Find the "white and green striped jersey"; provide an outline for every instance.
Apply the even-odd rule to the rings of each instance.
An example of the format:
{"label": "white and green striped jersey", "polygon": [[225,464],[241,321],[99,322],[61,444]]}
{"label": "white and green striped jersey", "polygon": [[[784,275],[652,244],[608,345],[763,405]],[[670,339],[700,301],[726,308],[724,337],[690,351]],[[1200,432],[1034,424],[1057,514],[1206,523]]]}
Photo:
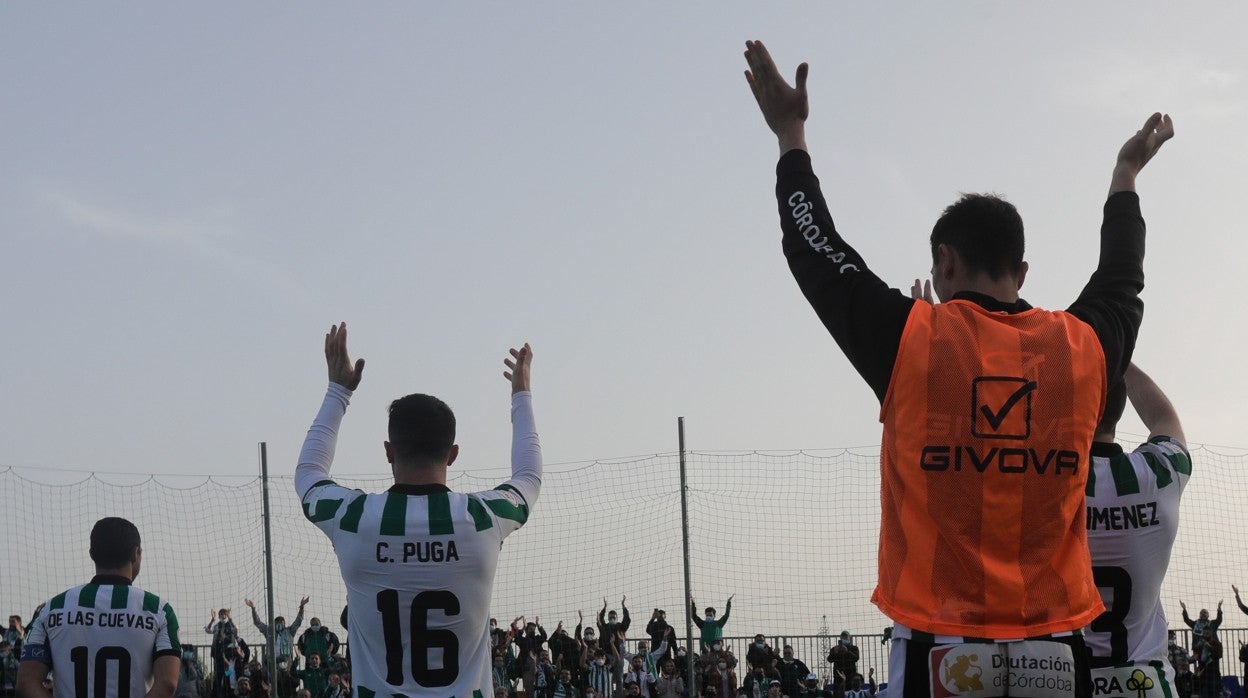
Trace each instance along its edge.
{"label": "white and green striped jersey", "polygon": [[[1094,443],[1086,492],[1086,524],[1094,576],[1107,610],[1088,627],[1084,637],[1093,656],[1094,676],[1111,677],[1116,674],[1112,668],[1151,664],[1167,672],[1172,671],[1167,658],[1167,622],[1160,599],[1160,591],[1178,529],[1180,499],[1191,474],[1191,459],[1184,443],[1159,435],[1128,454],[1115,444]],[[1169,674],[1158,678],[1169,683],[1173,676]],[[1129,672],[1118,678],[1125,682]]]}
{"label": "white and green striped jersey", "polygon": [[158,596],[131,585],[124,577],[99,575],[87,584],[74,587],[54,597],[44,604],[31,625],[23,649],[22,659],[50,666],[54,675],[54,698],[142,698],[153,685],[153,665],[158,656],[179,656],[178,622],[172,607]]}
{"label": "white and green striped jersey", "polygon": [[414,698],[421,695],[442,698],[480,698],[493,695],[488,619],[495,573],[503,540],[526,522],[540,489],[541,453],[533,418],[530,392],[515,393],[512,398],[512,478],[491,491],[456,493],[441,485],[395,485],[385,492],[367,493],[338,485],[328,478],[338,429],[351,393],[332,382],[321,410],[308,433],[295,476],[306,517],[332,540],[346,588],[351,622],[353,678],[358,698]]}

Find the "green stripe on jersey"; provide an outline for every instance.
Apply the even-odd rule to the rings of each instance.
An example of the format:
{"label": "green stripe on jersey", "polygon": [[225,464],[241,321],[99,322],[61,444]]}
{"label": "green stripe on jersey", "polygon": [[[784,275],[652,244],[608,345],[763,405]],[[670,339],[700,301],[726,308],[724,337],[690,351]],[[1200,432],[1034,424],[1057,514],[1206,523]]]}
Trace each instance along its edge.
{"label": "green stripe on jersey", "polygon": [[356,689],[358,698],[375,698],[375,692],[372,690],[362,686],[356,686]]}
{"label": "green stripe on jersey", "polygon": [[527,501],[522,493],[518,489],[511,485],[506,483],[504,483],[494,488],[496,491],[510,491],[515,493],[527,507]]}
{"label": "green stripe on jersey", "polygon": [[1111,457],[1109,465],[1114,481],[1117,495],[1122,496],[1132,494],[1138,494],[1140,490],[1138,479],[1133,466],[1125,453]]}
{"label": "green stripe on jersey", "polygon": [[1085,487],[1085,497],[1091,497],[1095,496],[1096,476],[1096,471],[1095,467],[1088,467],[1088,476],[1087,483]]}
{"label": "green stripe on jersey", "polygon": [[163,612],[165,617],[167,633],[173,650],[181,652],[181,645],[178,636],[179,624],[175,613],[170,604],[164,603]]}
{"label": "green stripe on jersey", "polygon": [[483,698],[482,692],[479,690],[474,690],[473,693],[473,698]]}
{"label": "green stripe on jersey", "polygon": [[388,492],[384,506],[379,531],[381,535],[406,535],[406,521],[407,495],[392,492]]}
{"label": "green stripe on jersey", "polygon": [[115,584],[112,588],[111,603],[110,608],[115,610],[128,608],[130,585]]}
{"label": "green stripe on jersey", "polygon": [[62,593],[52,598],[49,603],[49,610],[56,610],[64,608],[66,600],[67,592],[62,592]]}
{"label": "green stripe on jersey", "polygon": [[318,500],[315,504],[315,510],[308,504],[304,504],[304,513],[306,518],[313,523],[317,523],[332,519],[336,514],[343,502],[342,498],[334,500]]}
{"label": "green stripe on jersey", "polygon": [[156,613],[159,611],[159,598],[150,592],[144,592],[143,603],[142,607],[145,612]]}
{"label": "green stripe on jersey", "polygon": [[467,508],[474,521],[476,531],[483,531],[492,528],[492,521],[484,506],[476,497],[469,496]]}
{"label": "green stripe on jersey", "polygon": [[428,495],[429,535],[448,535],[454,533],[454,524],[452,518],[448,492],[438,492]]}
{"label": "green stripe on jersey", "polygon": [[1158,488],[1163,488],[1169,485],[1174,481],[1170,471],[1160,457],[1153,453],[1145,451],[1142,454],[1146,463],[1155,475]]}
{"label": "green stripe on jersey", "polygon": [[99,588],[99,584],[87,584],[80,588],[78,599],[78,603],[79,607],[84,607],[89,608],[94,607],[96,598]]}
{"label": "green stripe on jersey", "polygon": [[357,497],[348,505],[340,522],[340,528],[344,531],[354,533],[358,533],[359,524],[364,508],[367,496],[362,494]]}
{"label": "green stripe on jersey", "polygon": [[1176,471],[1181,474],[1190,476],[1192,471],[1192,463],[1189,454],[1180,452],[1181,453],[1168,454],[1167,458]]}
{"label": "green stripe on jersey", "polygon": [[498,516],[524,524],[527,520],[528,514],[527,506],[516,506],[509,501],[500,499],[490,499],[486,500],[487,506]]}

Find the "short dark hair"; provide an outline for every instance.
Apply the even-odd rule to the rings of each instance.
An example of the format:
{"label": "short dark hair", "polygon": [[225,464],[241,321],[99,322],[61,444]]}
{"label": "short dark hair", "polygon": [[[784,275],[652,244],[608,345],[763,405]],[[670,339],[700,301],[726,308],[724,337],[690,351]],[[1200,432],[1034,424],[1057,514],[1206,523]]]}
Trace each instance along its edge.
{"label": "short dark hair", "polygon": [[106,517],[96,522],[90,534],[90,556],[97,566],[106,569],[114,569],[122,566],[129,562],[134,550],[142,545],[138,528],[128,520],[118,517]]}
{"label": "short dark hair", "polygon": [[455,440],[456,420],[449,406],[438,398],[423,394],[411,394],[395,400],[390,404],[388,434],[396,458],[424,463],[443,460],[448,456]]}
{"label": "short dark hair", "polygon": [[945,244],[955,250],[971,272],[985,273],[994,281],[1019,272],[1023,261],[1024,249],[1024,229],[1022,220],[1016,208],[998,195],[968,193],[945,209],[933,228],[929,237],[934,261],[940,244]]}

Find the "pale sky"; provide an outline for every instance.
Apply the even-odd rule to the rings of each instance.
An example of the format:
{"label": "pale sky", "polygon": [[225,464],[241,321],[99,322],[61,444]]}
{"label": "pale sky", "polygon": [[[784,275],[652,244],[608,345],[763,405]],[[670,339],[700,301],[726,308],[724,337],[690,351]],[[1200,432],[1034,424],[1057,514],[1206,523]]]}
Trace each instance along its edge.
{"label": "pale sky", "polygon": [[1238,263],[1248,252],[1234,203],[1244,189],[1248,6],[1241,3],[786,3],[474,3],[269,4],[5,4],[0,10],[0,230],[4,230],[6,316],[0,464],[101,471],[242,475],[256,472],[255,443],[267,440],[274,471],[289,470],[325,387],[321,337],[332,322],[349,321],[352,351],[369,362],[339,443],[341,472],[384,473],[381,445],[387,401],[411,391],[436,393],[458,411],[463,470],[506,466],[508,397],[500,366],[508,346],[532,342],[537,418],[549,464],[675,451],[675,417],[687,416],[690,448],[708,450],[843,447],[878,443],[877,403],[801,298],[783,260],[773,191],[776,148],[742,77],[744,39],[764,39],[786,74],[810,61],[810,147],[839,229],[882,277],[903,288],[931,267],[925,239],[938,212],[962,191],[1000,191],[1019,207],[1027,226],[1031,272],[1023,296],[1038,306],[1065,307],[1093,270],[1101,207],[1117,149],[1154,109],[1172,113],[1177,133],[1138,180],[1149,235],[1145,322],[1136,356],[1179,405],[1192,442],[1242,446],[1246,412]]}

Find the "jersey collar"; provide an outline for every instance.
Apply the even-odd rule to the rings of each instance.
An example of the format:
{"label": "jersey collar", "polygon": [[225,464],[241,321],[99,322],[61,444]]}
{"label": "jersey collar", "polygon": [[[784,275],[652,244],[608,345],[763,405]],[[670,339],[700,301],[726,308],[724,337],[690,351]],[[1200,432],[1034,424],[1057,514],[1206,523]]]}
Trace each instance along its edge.
{"label": "jersey collar", "polygon": [[1124,453],[1123,448],[1118,443],[1112,442],[1104,442],[1094,441],[1091,450],[1091,457],[1098,457],[1109,458]]}
{"label": "jersey collar", "polygon": [[961,291],[953,295],[952,300],[965,300],[977,304],[991,312],[1020,313],[1033,308],[1026,301],[1020,298],[1015,303],[1006,303],[986,294],[970,291]]}
{"label": "jersey collar", "polygon": [[101,574],[97,574],[91,579],[90,583],[94,584],[117,585],[128,585],[132,584],[132,580],[121,575]]}
{"label": "jersey collar", "polygon": [[388,492],[409,495],[426,495],[438,493],[449,493],[451,490],[446,485],[434,483],[428,484],[396,484],[389,487]]}

